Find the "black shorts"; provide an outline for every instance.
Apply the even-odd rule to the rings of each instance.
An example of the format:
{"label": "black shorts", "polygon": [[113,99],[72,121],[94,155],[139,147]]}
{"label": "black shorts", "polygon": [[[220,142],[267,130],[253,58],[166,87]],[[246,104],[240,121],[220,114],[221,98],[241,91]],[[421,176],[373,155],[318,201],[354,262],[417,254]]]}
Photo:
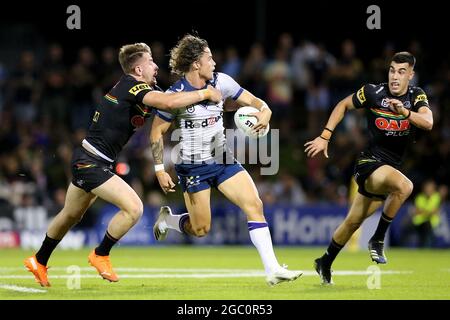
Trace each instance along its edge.
{"label": "black shorts", "polygon": [[376,157],[366,154],[362,152],[356,161],[354,169],[354,175],[356,182],[358,185],[358,192],[363,195],[370,198],[379,198],[384,200],[388,197],[385,195],[374,194],[366,191],[364,184],[367,179],[375,170],[384,165],[391,165],[387,163]]}
{"label": "black shorts", "polygon": [[72,159],[72,183],[76,186],[88,192],[101,185],[114,176],[113,169],[113,164],[97,156],[90,153],[80,146],[79,148],[75,149]]}

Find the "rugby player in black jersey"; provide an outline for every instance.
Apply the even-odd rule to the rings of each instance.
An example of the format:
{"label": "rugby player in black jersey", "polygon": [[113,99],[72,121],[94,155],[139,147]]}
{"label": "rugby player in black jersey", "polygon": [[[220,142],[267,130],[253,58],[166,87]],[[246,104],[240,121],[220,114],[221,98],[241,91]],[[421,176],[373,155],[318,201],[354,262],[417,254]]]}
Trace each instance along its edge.
{"label": "rugby player in black jersey", "polygon": [[334,129],[343,118],[347,110],[356,109],[364,109],[368,124],[369,138],[369,144],[356,161],[354,176],[359,188],[357,194],[345,219],[334,233],[328,248],[323,256],[315,260],[315,268],[322,280],[322,284],[332,284],[331,275],[331,265],[339,252],[366,218],[370,216],[384,203],[383,211],[378,226],[368,245],[369,251],[372,261],[383,264],[388,263],[384,251],[384,240],[386,231],[401,206],[413,191],[413,183],[404,175],[399,170],[407,147],[414,135],[416,128],[424,130],[431,130],[433,125],[433,118],[425,92],[421,88],[408,85],[414,75],[415,57],[407,52],[399,52],[392,57],[389,68],[388,78],[389,82],[376,85],[366,84],[355,93],[347,97],[338,103],[332,112],[326,125],[320,136],[306,143],[305,151],[308,157],[313,157],[322,152],[328,158],[327,148]]}
{"label": "rugby player in black jersey", "polygon": [[120,210],[110,221],[103,240],[89,255],[88,262],[96,268],[101,277],[112,282],[118,281],[118,275],[113,271],[109,257],[110,248],[136,224],[143,212],[143,204],[134,190],[122,179],[113,173],[113,165],[119,153],[135,131],[141,127],[150,115],[153,107],[165,110],[183,107],[205,100],[217,102],[222,100],[221,92],[212,87],[190,92],[164,93],[155,85],[158,67],[153,61],[150,48],[144,42],[122,46],[119,53],[119,61],[125,74],[113,88],[105,95],[95,111],[90,128],[80,147],[75,150],[72,160],[72,181],[68,188],[64,207],[51,222],[42,245],[38,252],[24,261],[26,268],[33,273],[37,282],[42,286],[50,286],[47,275],[47,262],[52,252],[72,226],[81,220],[86,211],[98,197],[117,206]]}

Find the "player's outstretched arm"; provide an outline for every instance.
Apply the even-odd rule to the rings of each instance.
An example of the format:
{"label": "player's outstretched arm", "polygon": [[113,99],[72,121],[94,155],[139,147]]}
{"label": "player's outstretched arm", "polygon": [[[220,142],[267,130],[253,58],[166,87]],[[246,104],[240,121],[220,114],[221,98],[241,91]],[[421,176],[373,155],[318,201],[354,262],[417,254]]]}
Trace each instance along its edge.
{"label": "player's outstretched arm", "polygon": [[260,110],[258,113],[250,114],[257,117],[258,121],[253,130],[257,131],[266,128],[271,118],[272,112],[268,106],[263,100],[256,97],[247,90],[243,90],[241,94],[236,100],[240,106],[252,106]]}
{"label": "player's outstretched arm", "polygon": [[405,108],[402,102],[396,99],[386,99],[389,104],[389,108],[393,111],[406,117],[410,122],[412,124],[421,129],[426,130],[431,130],[433,126],[433,118],[432,111],[427,107],[420,107],[417,112],[412,111]]}
{"label": "player's outstretched arm", "polygon": [[192,104],[197,103],[204,100],[210,100],[216,103],[220,102],[222,100],[222,96],[220,91],[209,85],[206,89],[198,90],[194,91],[186,92],[164,93],[159,91],[151,91],[146,94],[143,99],[143,103],[150,106],[163,110],[171,110],[188,106]]}
{"label": "player's outstretched arm", "polygon": [[153,120],[150,135],[150,139],[152,151],[153,156],[155,164],[155,173],[158,179],[159,184],[166,195],[168,191],[169,192],[175,192],[174,188],[175,184],[172,180],[170,176],[164,169],[163,155],[164,151],[163,136],[168,130],[170,128],[171,122],[164,121],[164,120],[157,116],[155,116]]}
{"label": "player's outstretched arm", "polygon": [[347,110],[354,109],[352,98],[353,94],[347,97],[339,102],[335,107],[332,112],[324,129],[320,135],[313,140],[309,141],[304,144],[306,153],[308,157],[313,157],[323,151],[326,158],[329,158],[327,149],[329,141],[334,130],[343,118]]}

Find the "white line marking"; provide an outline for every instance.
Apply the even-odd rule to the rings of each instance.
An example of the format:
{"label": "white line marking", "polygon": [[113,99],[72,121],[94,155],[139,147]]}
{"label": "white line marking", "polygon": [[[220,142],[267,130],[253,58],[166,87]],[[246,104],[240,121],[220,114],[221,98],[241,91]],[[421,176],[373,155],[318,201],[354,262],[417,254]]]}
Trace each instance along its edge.
{"label": "white line marking", "polygon": [[[119,278],[160,278],[232,278],[255,277],[265,277],[265,272],[258,270],[247,270],[243,272],[236,273],[236,270],[229,269],[234,272],[226,273],[201,273],[171,274],[164,273],[144,274],[119,274]],[[370,275],[373,273],[366,271],[355,271],[346,270],[340,271],[333,272],[333,275],[347,276],[358,275],[362,276],[366,275]],[[14,275],[1,275],[0,279],[32,279],[35,277],[26,275]],[[381,271],[381,274],[410,274],[414,272],[410,271],[396,271],[388,270],[386,271]],[[81,274],[80,278],[95,278],[100,276],[91,272],[88,274]],[[50,278],[59,279],[64,279],[73,276],[71,275],[50,275]],[[316,271],[305,271],[302,276],[317,276]],[[187,269],[191,271],[193,270]]]}
{"label": "white line marking", "polygon": [[[262,273],[261,269],[226,269],[204,268],[128,268],[124,267],[124,268],[119,267],[114,269],[115,271],[120,272],[132,272],[153,273],[157,272],[180,273],[249,273]],[[340,275],[346,275],[347,272],[350,275],[367,275],[372,273],[365,270],[343,270],[341,271],[333,271],[333,274]],[[5,273],[15,271],[25,271],[24,267],[0,267],[0,273]],[[412,271],[405,271],[385,270],[380,272],[383,274],[393,274],[412,273]],[[65,267],[50,267],[48,272],[61,271],[65,271],[68,269]],[[83,271],[94,271],[93,267],[81,267],[80,270]],[[309,275],[316,274],[316,271],[305,271],[304,275]]]}
{"label": "white line marking", "polygon": [[15,291],[29,293],[44,293],[48,292],[46,290],[24,287],[13,285],[4,284],[0,283],[0,289],[12,290]]}

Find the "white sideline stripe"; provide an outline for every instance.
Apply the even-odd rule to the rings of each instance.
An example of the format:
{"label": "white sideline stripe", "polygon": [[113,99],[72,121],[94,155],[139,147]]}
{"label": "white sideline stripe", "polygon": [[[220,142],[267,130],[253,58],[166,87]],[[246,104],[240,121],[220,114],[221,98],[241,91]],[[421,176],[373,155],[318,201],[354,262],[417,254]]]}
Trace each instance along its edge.
{"label": "white sideline stripe", "polygon": [[[247,269],[247,272],[237,273],[204,273],[182,274],[164,274],[160,273],[152,274],[119,274],[119,278],[159,278],[232,278],[255,277],[264,277],[265,273],[261,271],[256,271],[250,272]],[[333,272],[333,275],[347,276],[358,275],[364,276],[373,274],[372,272],[364,271],[353,271],[347,270],[345,271],[339,271]],[[25,275],[1,275],[0,279],[33,279],[33,276]],[[414,272],[410,271],[392,271],[388,270],[386,271],[381,271],[381,274],[410,274]],[[58,279],[73,278],[72,273],[67,275],[50,275],[50,278]],[[96,278],[100,276],[97,274],[80,274],[80,278]],[[317,276],[316,271],[304,271],[302,276]]]}
{"label": "white sideline stripe", "polygon": [[[119,267],[115,267],[114,270],[124,272],[185,272],[260,272],[262,269],[238,269],[204,268],[139,268]],[[26,270],[22,267],[0,267],[0,273],[15,271],[21,271]],[[53,267],[49,266],[49,271],[66,271],[68,267]],[[91,267],[80,267],[80,271],[90,271],[95,270]]]}
{"label": "white sideline stripe", "polygon": [[[198,268],[122,268],[114,268],[115,271],[120,272],[141,272],[145,273],[166,272],[170,272],[174,273],[178,272],[183,273],[203,273],[201,272],[210,273],[259,273],[263,274],[261,269],[230,269]],[[333,271],[333,274],[340,275],[345,275],[345,273],[350,273],[350,275],[372,274],[373,273],[365,270],[343,270],[341,271]],[[0,273],[3,273],[15,271],[22,271],[26,270],[22,267],[0,267]],[[384,274],[391,274],[412,273],[412,271],[408,271],[382,270],[381,273]],[[64,272],[68,269],[65,267],[50,267],[48,272],[58,271],[62,271]],[[79,271],[94,271],[93,267],[81,267]],[[305,271],[304,275],[316,274],[316,271]],[[450,269],[446,270],[450,271]]]}
{"label": "white sideline stripe", "polygon": [[20,292],[31,293],[45,293],[48,291],[44,290],[31,288],[5,284],[0,283],[0,289],[11,290]]}

